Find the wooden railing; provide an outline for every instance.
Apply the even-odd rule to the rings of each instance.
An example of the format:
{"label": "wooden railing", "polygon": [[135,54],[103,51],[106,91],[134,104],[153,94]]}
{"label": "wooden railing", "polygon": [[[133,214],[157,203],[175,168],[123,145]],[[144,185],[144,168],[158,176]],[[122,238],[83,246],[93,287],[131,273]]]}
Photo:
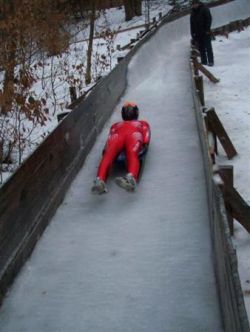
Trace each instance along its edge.
{"label": "wooden railing", "polygon": [[[207,184],[209,208],[210,212],[211,236],[213,244],[215,268],[218,287],[218,291],[224,323],[225,332],[246,332],[250,330],[249,323],[245,307],[238,270],[237,256],[232,243],[231,236],[233,232],[233,218],[236,218],[246,229],[249,233],[250,229],[249,207],[233,186],[233,170],[232,166],[220,166],[216,165],[217,142],[218,137],[229,159],[233,158],[237,152],[216,113],[214,108],[207,109],[205,103],[205,94],[203,86],[203,80],[200,72],[207,76],[215,85],[220,81],[199,63],[197,50],[191,47],[191,53],[190,60],[192,76],[194,107],[202,150]],[[224,31],[225,27],[217,28],[215,33],[219,33],[219,31]],[[249,22],[248,18],[245,22]],[[232,22],[228,25],[232,26]],[[236,26],[238,30],[238,24]]]}

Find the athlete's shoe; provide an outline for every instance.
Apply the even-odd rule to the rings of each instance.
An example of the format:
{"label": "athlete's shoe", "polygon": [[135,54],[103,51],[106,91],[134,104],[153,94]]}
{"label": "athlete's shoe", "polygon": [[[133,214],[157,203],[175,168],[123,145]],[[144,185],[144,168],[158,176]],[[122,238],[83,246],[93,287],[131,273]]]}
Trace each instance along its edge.
{"label": "athlete's shoe", "polygon": [[93,194],[100,194],[107,193],[108,191],[107,189],[104,181],[98,178],[97,177],[94,181],[94,183],[91,190]]}
{"label": "athlete's shoe", "polygon": [[136,187],[136,181],[132,174],[128,173],[127,175],[122,177],[118,177],[115,179],[115,183],[122,188],[128,191],[134,191]]}

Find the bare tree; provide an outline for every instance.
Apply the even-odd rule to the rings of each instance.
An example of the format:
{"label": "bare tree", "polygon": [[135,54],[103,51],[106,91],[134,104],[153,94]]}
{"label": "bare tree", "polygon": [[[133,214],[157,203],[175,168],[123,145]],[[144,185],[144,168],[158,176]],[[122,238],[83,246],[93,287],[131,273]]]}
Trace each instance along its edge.
{"label": "bare tree", "polygon": [[85,81],[86,85],[90,83],[91,81],[91,66],[92,60],[91,62],[92,57],[93,45],[94,31],[96,15],[96,8],[97,0],[92,0],[91,7],[90,18],[89,37],[87,53],[87,63],[86,70]]}
{"label": "bare tree", "polygon": [[67,12],[63,12],[58,5],[60,1],[40,0],[26,1],[28,0],[0,0],[0,69],[2,73],[0,87],[0,163],[8,162],[11,158],[10,155],[14,150],[18,151],[17,158],[17,162],[20,163],[26,142],[28,142],[31,133],[35,127],[44,125],[47,118],[46,98],[37,96],[33,88],[38,79],[36,71],[38,65],[32,63],[35,58],[39,59],[39,53],[43,50],[47,53],[56,53],[60,52],[67,47],[68,37],[62,28]]}
{"label": "bare tree", "polygon": [[125,16],[125,20],[127,21],[131,20],[134,16],[141,16],[142,14],[142,5],[141,0],[124,0]]}
{"label": "bare tree", "polygon": [[[7,1],[2,0],[0,3],[0,43],[1,47],[0,52],[0,66],[4,73],[4,80],[0,94],[0,107],[2,113],[8,113],[11,109],[14,101],[21,99],[19,93],[24,90],[20,86],[30,85],[31,81],[32,73],[29,69],[28,59],[30,56],[30,48],[35,47],[46,50],[49,54],[59,52],[66,47],[68,40],[66,35],[61,28],[66,13],[60,12],[57,7],[56,2],[54,3],[49,0],[41,0],[27,1],[23,0]],[[21,108],[22,111],[29,109],[29,102],[23,98],[23,102],[26,102],[26,107]]]}

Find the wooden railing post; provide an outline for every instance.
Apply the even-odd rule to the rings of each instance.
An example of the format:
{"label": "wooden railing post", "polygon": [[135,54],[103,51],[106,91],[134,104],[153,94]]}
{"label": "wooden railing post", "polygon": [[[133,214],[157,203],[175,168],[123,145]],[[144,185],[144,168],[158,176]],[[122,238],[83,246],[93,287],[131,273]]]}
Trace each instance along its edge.
{"label": "wooden railing post", "polygon": [[194,72],[195,76],[198,76],[199,74],[198,67],[197,63],[198,65],[198,62],[197,57],[195,57],[193,58]]}
{"label": "wooden railing post", "polygon": [[227,204],[227,203],[229,199],[229,192],[233,190],[234,183],[233,176],[234,178],[233,171],[233,166],[231,165],[222,165],[224,166],[219,166],[219,173],[224,183],[223,193],[224,197],[225,204],[226,204],[227,215],[229,226],[231,236],[232,235],[234,235],[234,227],[232,213],[230,205]]}
{"label": "wooden railing post", "polygon": [[205,106],[204,89],[203,84],[203,80],[202,76],[195,76],[195,81],[198,92],[198,93],[200,100],[202,106]]}
{"label": "wooden railing post", "polygon": [[69,88],[70,92],[71,103],[72,103],[77,99],[76,88],[73,86],[72,86]]}
{"label": "wooden railing post", "polygon": [[229,159],[232,159],[236,154],[237,156],[237,152],[226,131],[218,117],[216,113],[214,108],[209,108],[206,112],[208,122],[211,129],[213,133],[217,136],[227,155]]}

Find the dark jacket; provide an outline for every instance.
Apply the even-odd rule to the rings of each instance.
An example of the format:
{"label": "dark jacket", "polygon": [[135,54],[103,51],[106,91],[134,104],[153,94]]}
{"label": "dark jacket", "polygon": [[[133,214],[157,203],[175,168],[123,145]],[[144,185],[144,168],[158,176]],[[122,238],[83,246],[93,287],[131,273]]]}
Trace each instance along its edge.
{"label": "dark jacket", "polygon": [[201,3],[198,8],[194,9],[194,7],[191,11],[190,20],[190,29],[192,38],[195,40],[202,38],[206,35],[210,33],[210,30],[212,22],[212,17],[209,9],[205,4]]}

